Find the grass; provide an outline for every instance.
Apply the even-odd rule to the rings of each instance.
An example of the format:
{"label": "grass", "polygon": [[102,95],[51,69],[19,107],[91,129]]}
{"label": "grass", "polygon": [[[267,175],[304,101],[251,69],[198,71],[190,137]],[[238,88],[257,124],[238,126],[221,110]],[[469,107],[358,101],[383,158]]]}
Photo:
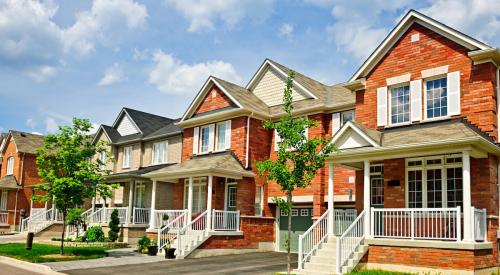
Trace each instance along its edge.
{"label": "grass", "polygon": [[65,247],[65,257],[59,256],[60,250],[59,246],[40,244],[33,244],[32,250],[26,250],[24,244],[20,243],[10,243],[8,244],[0,244],[0,255],[14,258],[25,261],[36,263],[63,261],[76,260],[93,259],[105,257],[109,254],[104,250],[110,249],[103,247]]}

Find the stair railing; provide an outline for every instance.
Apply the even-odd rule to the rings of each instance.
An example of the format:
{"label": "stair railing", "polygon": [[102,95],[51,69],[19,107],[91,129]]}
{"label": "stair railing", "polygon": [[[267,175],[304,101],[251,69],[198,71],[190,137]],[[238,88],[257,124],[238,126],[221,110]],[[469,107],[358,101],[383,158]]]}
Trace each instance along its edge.
{"label": "stair railing", "polygon": [[328,235],[328,216],[329,210],[327,210],[308,230],[299,236],[298,262],[298,269],[303,269],[304,263],[308,261],[313,254],[325,240]]}
{"label": "stair railing", "polygon": [[177,234],[179,230],[185,223],[185,219],[187,219],[187,212],[185,212],[181,214],[164,226],[160,226],[158,230],[158,241],[157,241],[159,249],[162,249],[176,237],[176,234],[172,232],[168,232],[172,229],[177,229]]}
{"label": "stair railing", "polygon": [[337,274],[341,274],[342,266],[348,261],[351,256],[357,249],[365,238],[364,231],[364,220],[366,214],[364,210],[345,231],[341,236],[337,238],[336,249],[336,262]]}
{"label": "stair railing", "polygon": [[[184,226],[184,227],[177,231],[177,255],[184,255],[185,252],[182,245],[183,239],[182,237],[189,231],[206,231],[207,227],[207,216],[209,210],[206,210],[193,220]],[[190,212],[186,214],[190,215]]]}

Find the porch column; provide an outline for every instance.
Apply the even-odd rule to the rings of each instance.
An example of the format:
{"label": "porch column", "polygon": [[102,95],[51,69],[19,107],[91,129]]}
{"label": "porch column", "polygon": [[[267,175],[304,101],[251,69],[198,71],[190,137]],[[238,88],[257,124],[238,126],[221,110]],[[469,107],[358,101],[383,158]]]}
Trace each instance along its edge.
{"label": "porch column", "polygon": [[334,168],[333,164],[329,163],[328,166],[329,171],[328,176],[328,226],[328,235],[334,235],[334,216],[335,218],[334,211]]}
{"label": "porch column", "polygon": [[364,160],[364,173],[363,188],[364,188],[363,195],[364,195],[363,202],[364,210],[365,214],[364,219],[364,229],[365,237],[367,238],[371,237],[371,225],[370,221],[371,215],[370,210],[371,212],[370,205],[370,164],[368,160]]}
{"label": "porch column", "polygon": [[95,211],[96,198],[95,194],[94,197],[92,199],[92,213],[96,212]]}
{"label": "porch column", "polygon": [[157,180],[153,180],[152,185],[152,192],[150,214],[150,222],[149,229],[154,229],[155,225],[155,212],[154,214],[156,199],[156,192]]}
{"label": "porch column", "polygon": [[56,219],[56,209],[57,211],[55,204],[55,196],[53,196],[52,199],[52,208],[51,215],[52,215],[51,219],[55,221]]}
{"label": "porch column", "polygon": [[472,230],[472,226],[471,199],[471,190],[470,167],[470,151],[466,150],[463,153],[463,221],[464,235],[463,242],[473,242]]}
{"label": "porch column", "polygon": [[127,223],[134,223],[134,219],[130,217],[134,217],[135,211],[133,205],[133,194],[134,190],[135,180],[130,180],[129,185],[129,193],[128,206],[127,219]]}
{"label": "porch column", "polygon": [[209,174],[208,178],[207,197],[207,211],[208,209],[207,216],[207,228],[210,232],[212,229],[212,194],[213,176]]}
{"label": "porch column", "polygon": [[187,221],[188,223],[191,222],[193,205],[193,177],[189,177],[188,194],[188,216]]}

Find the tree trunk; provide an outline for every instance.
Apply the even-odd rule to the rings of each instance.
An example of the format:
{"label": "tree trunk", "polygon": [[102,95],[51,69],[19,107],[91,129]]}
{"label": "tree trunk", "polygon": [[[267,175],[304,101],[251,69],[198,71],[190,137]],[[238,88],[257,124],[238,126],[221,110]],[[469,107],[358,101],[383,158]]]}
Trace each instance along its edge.
{"label": "tree trunk", "polygon": [[287,242],[287,275],[291,275],[291,237],[292,217],[291,213],[292,209],[292,193],[291,191],[287,191],[287,197],[288,217],[288,223]]}
{"label": "tree trunk", "polygon": [[66,211],[65,211],[61,214],[63,214],[63,225],[61,237],[60,252],[61,255],[64,255],[64,243],[66,227]]}

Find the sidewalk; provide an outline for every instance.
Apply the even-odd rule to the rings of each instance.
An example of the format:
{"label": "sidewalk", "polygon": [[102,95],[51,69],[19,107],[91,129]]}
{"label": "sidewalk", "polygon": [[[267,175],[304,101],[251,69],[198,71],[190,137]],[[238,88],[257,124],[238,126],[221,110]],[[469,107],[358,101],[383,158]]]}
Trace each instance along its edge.
{"label": "sidewalk", "polygon": [[166,261],[163,255],[154,256],[150,256],[134,252],[132,248],[126,248],[122,249],[108,250],[109,256],[107,257],[97,259],[74,261],[55,262],[45,263],[42,264],[49,267],[53,270],[58,271],[70,270],[75,269],[85,269],[116,266],[157,262]]}

